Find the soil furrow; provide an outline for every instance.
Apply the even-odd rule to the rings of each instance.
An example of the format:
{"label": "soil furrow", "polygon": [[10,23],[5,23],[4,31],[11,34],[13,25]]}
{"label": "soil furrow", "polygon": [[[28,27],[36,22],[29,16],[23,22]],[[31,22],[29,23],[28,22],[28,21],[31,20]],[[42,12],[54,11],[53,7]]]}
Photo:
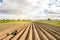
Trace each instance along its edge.
{"label": "soil furrow", "polygon": [[48,38],[50,40],[56,40],[53,36],[41,27],[38,25],[38,26],[44,33]]}
{"label": "soil furrow", "polygon": [[18,40],[25,40],[27,36],[28,32],[30,28],[30,25],[25,31],[23,34]]}
{"label": "soil furrow", "polygon": [[48,40],[48,39],[45,35],[41,30],[42,29],[39,29],[37,25],[35,25],[38,33],[41,39],[42,40]]}
{"label": "soil furrow", "polygon": [[41,40],[36,29],[34,23],[33,25],[33,29],[35,36],[35,40]]}
{"label": "soil furrow", "polygon": [[[60,28],[59,30],[60,27],[58,27],[51,25],[43,23],[37,22],[27,22],[29,23],[18,24],[20,23],[16,24],[15,22],[14,26],[15,24],[17,25],[11,28],[9,28],[5,30],[0,32],[0,40],[60,40],[60,31],[59,33]],[[16,35],[13,35],[12,32],[16,32],[13,30],[17,30]]]}

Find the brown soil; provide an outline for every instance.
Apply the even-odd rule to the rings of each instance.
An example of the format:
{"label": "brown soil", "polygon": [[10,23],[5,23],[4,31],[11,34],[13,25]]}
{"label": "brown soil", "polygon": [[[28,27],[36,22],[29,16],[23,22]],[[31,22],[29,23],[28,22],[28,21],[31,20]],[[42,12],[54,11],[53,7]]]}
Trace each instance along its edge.
{"label": "brown soil", "polygon": [[[60,27],[48,24],[37,22],[29,22],[27,23],[15,23],[14,27],[9,27],[11,28],[5,29],[5,30],[0,32],[0,40],[60,40]],[[10,34],[15,30],[17,30],[17,34],[15,35]]]}

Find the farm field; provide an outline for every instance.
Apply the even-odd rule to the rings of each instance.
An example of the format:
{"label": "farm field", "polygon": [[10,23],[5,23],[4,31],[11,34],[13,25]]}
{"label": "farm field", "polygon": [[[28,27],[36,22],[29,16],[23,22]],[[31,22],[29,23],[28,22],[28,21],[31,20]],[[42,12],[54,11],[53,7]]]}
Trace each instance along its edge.
{"label": "farm field", "polygon": [[51,25],[49,24],[38,22],[12,22],[8,23],[0,23],[0,26],[4,27],[3,26],[7,27],[7,28],[1,31],[0,32],[0,40],[60,40],[60,27]]}
{"label": "farm field", "polygon": [[21,25],[22,24],[27,23],[25,22],[10,22],[6,23],[0,23],[0,31],[2,31],[8,28],[9,28]]}
{"label": "farm field", "polygon": [[37,22],[40,22],[49,24],[57,26],[60,26],[60,20],[37,20]]}
{"label": "farm field", "polygon": [[31,22],[30,20],[0,20],[0,31],[4,30],[5,29],[10,27],[14,27],[14,26],[22,24],[22,23]]}

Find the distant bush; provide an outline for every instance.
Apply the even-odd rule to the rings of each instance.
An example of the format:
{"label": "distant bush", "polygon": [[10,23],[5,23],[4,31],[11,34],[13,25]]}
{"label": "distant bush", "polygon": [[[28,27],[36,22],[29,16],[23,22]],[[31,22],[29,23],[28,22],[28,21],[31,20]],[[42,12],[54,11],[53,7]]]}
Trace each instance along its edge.
{"label": "distant bush", "polygon": [[6,21],[10,21],[10,19],[6,19]]}
{"label": "distant bush", "polygon": [[5,21],[5,19],[1,20],[4,21]]}
{"label": "distant bush", "polygon": [[48,20],[50,20],[49,17]]}

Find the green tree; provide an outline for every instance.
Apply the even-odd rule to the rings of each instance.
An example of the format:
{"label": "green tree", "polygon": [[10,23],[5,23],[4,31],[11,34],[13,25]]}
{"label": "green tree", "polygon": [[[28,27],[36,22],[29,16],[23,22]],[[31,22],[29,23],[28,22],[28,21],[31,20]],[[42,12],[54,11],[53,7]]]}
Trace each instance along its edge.
{"label": "green tree", "polygon": [[47,19],[50,20],[50,18]]}

